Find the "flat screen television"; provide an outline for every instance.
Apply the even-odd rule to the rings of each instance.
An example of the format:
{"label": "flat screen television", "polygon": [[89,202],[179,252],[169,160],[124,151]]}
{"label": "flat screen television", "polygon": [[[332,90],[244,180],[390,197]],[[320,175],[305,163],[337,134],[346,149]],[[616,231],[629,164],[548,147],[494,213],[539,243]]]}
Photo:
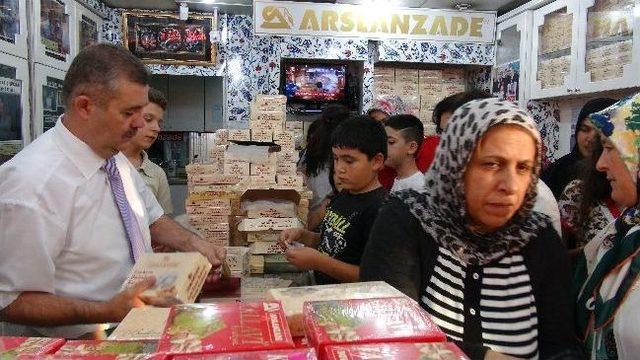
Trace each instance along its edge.
{"label": "flat screen television", "polygon": [[341,64],[313,64],[293,63],[284,65],[284,76],[283,93],[288,97],[289,101],[296,102],[341,102],[345,97],[345,90],[347,78],[347,65]]}

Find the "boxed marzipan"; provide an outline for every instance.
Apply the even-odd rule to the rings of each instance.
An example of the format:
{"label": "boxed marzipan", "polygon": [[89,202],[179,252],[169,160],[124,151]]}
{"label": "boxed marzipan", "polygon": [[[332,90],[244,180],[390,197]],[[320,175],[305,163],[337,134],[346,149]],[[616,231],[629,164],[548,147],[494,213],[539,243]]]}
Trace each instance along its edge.
{"label": "boxed marzipan", "polygon": [[291,218],[296,217],[296,206],[295,202],[288,200],[279,200],[263,200],[243,201],[241,205],[242,209],[246,211],[248,218],[259,218],[263,217],[284,218]]}
{"label": "boxed marzipan", "polygon": [[295,337],[304,335],[304,331],[303,310],[305,302],[319,300],[370,299],[368,298],[402,297],[403,293],[383,281],[376,281],[374,282],[365,282],[299,287],[282,288],[272,289],[268,291],[268,298],[281,301],[289,324],[291,333]]}
{"label": "boxed marzipan", "polygon": [[330,345],[393,342],[445,342],[446,338],[444,333],[431,321],[427,313],[414,301],[406,296],[396,298],[366,299],[356,299],[329,301],[317,301],[305,303],[303,312],[305,332],[308,341],[319,353],[323,352],[325,347]]}
{"label": "boxed marzipan", "polygon": [[273,350],[265,351],[260,351],[244,352],[224,354],[192,355],[183,355],[175,356],[172,360],[316,360],[317,357],[314,349],[310,348],[304,349]]}
{"label": "boxed marzipan", "polygon": [[185,303],[193,303],[197,297],[211,268],[211,264],[204,256],[197,252],[183,252],[179,253],[145,253],[135,264],[128,278],[124,283],[123,288],[129,287],[151,276],[155,277],[156,281],[154,285],[142,293],[141,296],[146,297],[174,297]]}
{"label": "boxed marzipan", "polygon": [[11,358],[21,355],[41,355],[54,353],[57,350],[65,343],[65,339],[59,338],[27,337],[0,336],[0,359]]}
{"label": "boxed marzipan", "polygon": [[232,276],[241,277],[249,274],[250,267],[250,262],[249,247],[233,246],[231,247],[226,247],[227,252],[226,261],[229,267]]}
{"label": "boxed marzipan", "polygon": [[454,343],[445,342],[443,343],[393,343],[371,344],[333,345],[325,347],[322,357],[323,360],[366,360],[370,359],[401,360],[467,360],[469,359]]}
{"label": "boxed marzipan", "polygon": [[70,340],[65,343],[54,355],[64,355],[68,356],[79,355],[107,355],[130,354],[151,354],[156,352],[157,346],[157,341],[124,341],[102,340]]}
{"label": "boxed marzipan", "polygon": [[243,219],[238,226],[239,231],[258,231],[279,230],[283,230],[293,228],[301,228],[305,226],[298,219],[294,217],[290,218],[280,218],[267,217],[263,218],[254,218],[256,219],[247,218]]}
{"label": "boxed marzipan", "polygon": [[160,308],[149,306],[132,308],[118,326],[111,334],[108,339],[111,340],[123,340],[132,341],[153,340],[158,341],[160,338],[169,314],[169,308]]}
{"label": "boxed marzipan", "polygon": [[157,351],[172,354],[213,353],[290,349],[294,346],[281,305],[278,301],[257,301],[253,302],[239,302],[185,305],[177,305],[172,308],[163,334]]}

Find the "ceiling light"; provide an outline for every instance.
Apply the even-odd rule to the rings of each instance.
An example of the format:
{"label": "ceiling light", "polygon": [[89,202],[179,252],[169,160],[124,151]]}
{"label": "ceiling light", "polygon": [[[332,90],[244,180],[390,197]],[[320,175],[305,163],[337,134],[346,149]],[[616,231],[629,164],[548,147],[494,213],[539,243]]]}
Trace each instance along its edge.
{"label": "ceiling light", "polygon": [[179,19],[182,20],[186,20],[188,19],[189,11],[188,5],[184,2],[182,2],[180,3],[179,12]]}

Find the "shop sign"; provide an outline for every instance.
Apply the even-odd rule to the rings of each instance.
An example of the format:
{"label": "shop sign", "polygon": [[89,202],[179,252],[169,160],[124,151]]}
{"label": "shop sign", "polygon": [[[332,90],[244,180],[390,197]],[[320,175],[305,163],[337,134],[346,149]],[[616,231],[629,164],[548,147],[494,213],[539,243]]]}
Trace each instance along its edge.
{"label": "shop sign", "polygon": [[425,41],[440,41],[493,43],[495,38],[496,20],[496,12],[464,12],[449,10],[440,10],[416,8],[389,8],[373,6],[338,4],[327,4],[275,1],[270,0],[255,0],[253,9],[255,35],[281,35],[343,37],[362,37],[372,39],[395,39]]}

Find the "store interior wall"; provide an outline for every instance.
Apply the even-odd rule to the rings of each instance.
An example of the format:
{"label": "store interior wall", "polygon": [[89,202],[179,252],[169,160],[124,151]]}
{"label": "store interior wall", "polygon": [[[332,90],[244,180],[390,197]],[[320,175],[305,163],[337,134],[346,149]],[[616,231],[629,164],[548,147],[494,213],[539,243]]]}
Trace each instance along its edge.
{"label": "store interior wall", "polygon": [[[225,128],[243,128],[247,126],[249,104],[254,95],[261,93],[274,94],[279,91],[280,61],[282,57],[314,58],[364,61],[363,98],[363,111],[367,110],[372,104],[373,74],[375,70],[375,62],[381,59],[388,61],[486,65],[493,65],[495,49],[493,44],[435,43],[393,40],[378,42],[355,39],[340,39],[262,36],[253,36],[253,25],[251,16],[219,14],[218,29],[222,37],[215,66],[150,65],[152,73],[161,74],[207,76],[224,76],[228,82],[226,107]],[[570,137],[570,133],[560,128],[559,102],[555,101],[532,101],[525,106],[532,114],[545,141],[545,162],[549,163],[559,157],[561,140]],[[106,41],[121,43],[121,17],[123,10],[108,8],[108,17],[103,27],[103,37]],[[470,79],[470,87],[485,88],[483,83],[491,75],[485,71]]]}

